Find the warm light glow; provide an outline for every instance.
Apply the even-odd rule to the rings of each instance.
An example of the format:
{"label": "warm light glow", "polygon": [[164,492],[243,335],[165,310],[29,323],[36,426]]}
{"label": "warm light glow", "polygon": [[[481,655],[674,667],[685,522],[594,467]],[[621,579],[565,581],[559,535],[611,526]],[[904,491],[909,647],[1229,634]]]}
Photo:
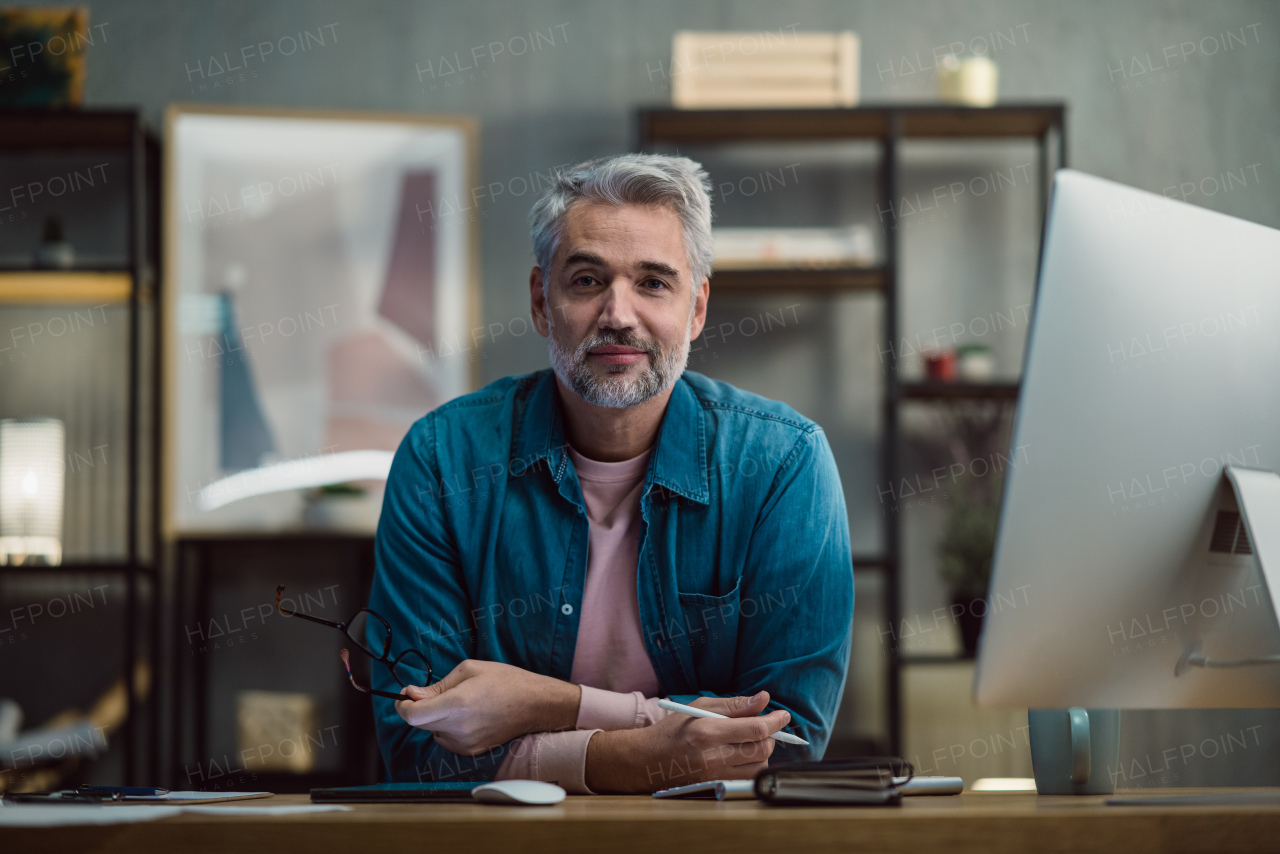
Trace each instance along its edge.
{"label": "warm light glow", "polygon": [[1006,792],[1015,792],[1036,791],[1035,778],[980,778],[972,784],[969,791]]}
{"label": "warm light glow", "polygon": [[61,563],[62,551],[61,546],[63,503],[65,432],[61,421],[49,418],[0,419],[0,564],[21,564],[39,562],[55,565]]}

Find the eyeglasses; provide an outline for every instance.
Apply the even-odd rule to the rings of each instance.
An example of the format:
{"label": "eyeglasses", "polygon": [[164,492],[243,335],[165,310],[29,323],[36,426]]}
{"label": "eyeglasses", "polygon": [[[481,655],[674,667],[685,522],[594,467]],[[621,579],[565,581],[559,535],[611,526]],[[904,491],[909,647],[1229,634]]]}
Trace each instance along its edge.
{"label": "eyeglasses", "polygon": [[[334,622],[282,607],[281,598],[286,586],[277,586],[276,608],[281,614],[299,618],[340,630],[360,650],[385,666],[400,686],[431,684],[433,675],[431,666],[425,655],[417,649],[409,648],[393,658],[390,654],[392,635],[391,627],[381,615],[367,608],[361,608],[345,622]],[[348,649],[342,649],[340,655],[351,683],[358,691],[395,700],[405,700],[405,695],[377,690],[359,684],[351,672]],[[384,631],[380,641],[375,640],[372,646],[367,641],[368,620],[374,620],[381,625]],[[419,674],[425,674],[424,680]]]}

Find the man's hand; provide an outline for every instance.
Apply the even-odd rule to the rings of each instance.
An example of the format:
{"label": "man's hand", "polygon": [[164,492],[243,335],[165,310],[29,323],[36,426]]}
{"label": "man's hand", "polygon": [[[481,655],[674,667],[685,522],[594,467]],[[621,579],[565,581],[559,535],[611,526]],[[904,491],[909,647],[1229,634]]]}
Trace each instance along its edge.
{"label": "man's hand", "polygon": [[576,725],[581,695],[580,686],[549,677],[531,673],[515,666],[490,661],[464,660],[439,682],[428,687],[410,686],[401,690],[408,699],[396,702],[396,710],[408,724],[430,731],[440,745],[451,752],[467,755],[478,755],[527,733],[573,729]]}
{"label": "man's hand", "polygon": [[632,793],[650,793],[660,789],[717,779],[749,779],[766,766],[776,743],[770,736],[790,723],[790,713],[780,709],[759,717],[769,700],[768,692],[762,691],[753,697],[699,698],[690,705],[729,716],[729,720],[706,719],[673,713],[654,724],[640,729],[599,732],[592,736],[588,746],[586,784],[593,792]]}

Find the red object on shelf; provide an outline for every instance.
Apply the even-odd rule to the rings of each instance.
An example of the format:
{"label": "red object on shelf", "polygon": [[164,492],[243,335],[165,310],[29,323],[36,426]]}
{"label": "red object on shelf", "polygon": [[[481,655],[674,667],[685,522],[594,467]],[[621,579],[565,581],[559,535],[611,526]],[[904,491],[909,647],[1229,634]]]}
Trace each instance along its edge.
{"label": "red object on shelf", "polygon": [[958,377],[958,365],[959,361],[957,350],[953,348],[929,350],[922,353],[926,375],[929,380],[945,382],[954,382]]}

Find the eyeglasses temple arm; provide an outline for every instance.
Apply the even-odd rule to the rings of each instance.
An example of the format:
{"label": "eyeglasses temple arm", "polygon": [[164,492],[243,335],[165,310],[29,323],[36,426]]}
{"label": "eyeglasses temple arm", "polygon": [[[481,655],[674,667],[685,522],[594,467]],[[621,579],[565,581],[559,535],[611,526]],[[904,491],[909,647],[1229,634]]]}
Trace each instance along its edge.
{"label": "eyeglasses temple arm", "polygon": [[350,682],[356,690],[369,694],[398,701],[405,700],[410,698],[403,694],[395,694],[363,686],[356,682],[350,668],[349,657],[348,650],[344,649],[340,651],[340,657],[344,663]]}
{"label": "eyeglasses temple arm", "polygon": [[323,625],[340,630],[345,632],[347,628],[346,624],[331,621],[301,613],[283,607],[281,603],[282,596],[285,589],[285,585],[278,585],[276,593],[275,605],[277,612],[285,616],[297,617]]}
{"label": "eyeglasses temple arm", "polygon": [[323,625],[343,631],[347,630],[347,625],[343,623],[331,621],[299,612],[288,612],[280,611],[283,615],[302,619]]}

